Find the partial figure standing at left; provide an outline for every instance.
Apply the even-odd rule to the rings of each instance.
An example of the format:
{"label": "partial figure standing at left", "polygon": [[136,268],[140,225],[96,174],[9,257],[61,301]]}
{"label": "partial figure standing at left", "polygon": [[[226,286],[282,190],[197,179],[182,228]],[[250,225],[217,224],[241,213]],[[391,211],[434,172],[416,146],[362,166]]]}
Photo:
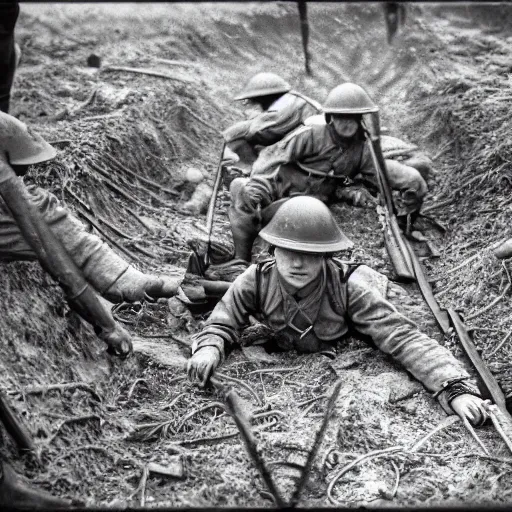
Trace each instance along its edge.
{"label": "partial figure standing at left", "polygon": [[5,3],[0,3],[0,111],[8,113],[9,109],[10,94],[14,78],[15,71],[21,56],[21,51],[14,38],[14,31],[19,12],[19,6],[18,2],[7,2]]}

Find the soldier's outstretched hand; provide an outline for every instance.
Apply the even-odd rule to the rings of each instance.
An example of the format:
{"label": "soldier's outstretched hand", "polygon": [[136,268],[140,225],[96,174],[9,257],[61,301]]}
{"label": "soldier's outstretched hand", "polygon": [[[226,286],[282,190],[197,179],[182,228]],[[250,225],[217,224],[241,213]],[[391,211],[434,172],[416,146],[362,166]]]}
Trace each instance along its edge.
{"label": "soldier's outstretched hand", "polygon": [[458,396],[453,399],[450,404],[452,408],[461,418],[465,418],[471,422],[474,426],[481,426],[487,418],[487,414],[483,407],[483,400],[476,396],[467,393]]}
{"label": "soldier's outstretched hand", "polygon": [[199,384],[199,386],[204,387],[217,367],[219,366],[221,359],[220,351],[215,347],[211,346],[207,346],[200,349],[192,355],[188,362],[187,369],[188,378],[191,382]]}

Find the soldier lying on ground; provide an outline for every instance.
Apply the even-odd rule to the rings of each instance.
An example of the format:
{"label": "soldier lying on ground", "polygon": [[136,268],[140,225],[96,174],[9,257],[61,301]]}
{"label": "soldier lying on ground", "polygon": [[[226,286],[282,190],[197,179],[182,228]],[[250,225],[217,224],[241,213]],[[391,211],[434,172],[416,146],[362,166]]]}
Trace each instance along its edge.
{"label": "soldier lying on ground", "polygon": [[[250,262],[253,243],[259,231],[271,218],[284,201],[295,195],[311,195],[329,204],[337,198],[337,189],[351,184],[356,176],[360,175],[365,183],[376,186],[377,182],[373,164],[362,126],[362,115],[379,111],[377,107],[362,88],[354,84],[347,83],[334,88],[329,94],[324,105],[325,124],[316,124],[299,127],[277,143],[263,150],[254,164],[250,178],[238,178],[232,181],[230,188],[231,200],[229,216],[235,249],[235,258]],[[417,169],[394,160],[386,160],[391,187],[399,192],[400,215],[404,216],[418,212],[427,191],[427,184]],[[368,200],[375,201],[372,195],[367,194]]]}
{"label": "soldier lying on ground", "polygon": [[249,119],[234,124],[223,132],[226,145],[225,160],[233,159],[232,152],[243,154],[248,164],[252,164],[256,158],[261,148],[271,145],[279,141],[288,133],[302,124],[309,117],[321,112],[321,106],[315,101],[291,89],[290,84],[276,74],[269,72],[263,72],[255,75],[250,79],[240,94],[234,100],[248,100],[251,105],[259,108],[261,112]]}
{"label": "soldier lying on ground", "polygon": [[[114,302],[142,300],[147,295],[154,297],[170,297],[175,295],[180,284],[180,278],[149,275],[139,271],[125,261],[97,236],[86,231],[85,226],[66,209],[53,194],[39,187],[29,186],[26,190],[27,199],[35,206],[82,272],[87,281],[105,298]],[[19,175],[25,174],[29,166],[53,159],[56,155],[54,148],[38,135],[27,129],[26,125],[10,115],[0,112],[0,166],[10,166]],[[35,259],[35,255],[27,244],[10,212],[0,196],[0,260],[6,261]]]}
{"label": "soldier lying on ground", "polygon": [[337,343],[352,329],[371,338],[378,348],[396,360],[438,398],[446,411],[467,418],[476,425],[486,420],[478,390],[471,382],[468,374],[448,350],[420,331],[373,287],[369,286],[353,273],[354,268],[330,257],[332,253],[350,248],[352,244],[337,225],[327,206],[317,199],[310,197],[295,197],[286,202],[259,235],[274,248],[274,258],[251,266],[237,278],[211,314],[203,330],[193,337],[192,355],[188,363],[188,375],[190,380],[204,386],[214,371],[238,342],[240,331],[247,326],[251,315],[268,327],[276,335],[271,337],[269,350],[295,350],[306,353],[319,352],[335,358]]}

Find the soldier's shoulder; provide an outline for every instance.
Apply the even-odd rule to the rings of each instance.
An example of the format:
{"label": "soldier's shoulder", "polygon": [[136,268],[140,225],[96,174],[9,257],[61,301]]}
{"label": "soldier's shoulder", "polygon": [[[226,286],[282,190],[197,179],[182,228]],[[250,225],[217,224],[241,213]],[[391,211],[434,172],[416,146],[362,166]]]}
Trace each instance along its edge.
{"label": "soldier's shoulder", "polygon": [[284,145],[291,140],[298,137],[310,132],[312,133],[313,128],[312,126],[304,125],[300,125],[300,126],[288,133],[282,140],[282,144]]}

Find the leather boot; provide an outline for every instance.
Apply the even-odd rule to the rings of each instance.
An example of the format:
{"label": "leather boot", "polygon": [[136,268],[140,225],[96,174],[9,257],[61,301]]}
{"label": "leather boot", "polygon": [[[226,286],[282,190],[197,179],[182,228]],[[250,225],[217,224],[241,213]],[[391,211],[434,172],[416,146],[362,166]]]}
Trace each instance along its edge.
{"label": "leather boot", "polygon": [[74,506],[80,506],[84,504],[74,500],[72,501],[58,498],[45,491],[30,487],[22,478],[18,476],[10,465],[1,460],[0,465],[1,470],[0,481],[0,509],[24,508],[28,510],[39,509],[45,509],[70,508]]}
{"label": "leather boot", "polygon": [[254,215],[243,212],[232,207],[228,211],[228,215],[232,232],[235,251],[235,259],[240,259],[249,262],[251,261],[252,251],[252,246],[258,234],[258,230],[256,226],[257,221]]}

